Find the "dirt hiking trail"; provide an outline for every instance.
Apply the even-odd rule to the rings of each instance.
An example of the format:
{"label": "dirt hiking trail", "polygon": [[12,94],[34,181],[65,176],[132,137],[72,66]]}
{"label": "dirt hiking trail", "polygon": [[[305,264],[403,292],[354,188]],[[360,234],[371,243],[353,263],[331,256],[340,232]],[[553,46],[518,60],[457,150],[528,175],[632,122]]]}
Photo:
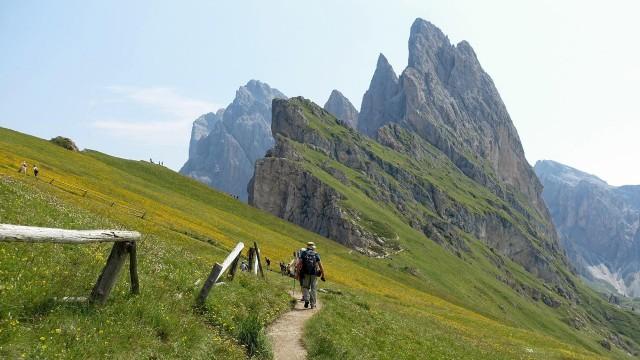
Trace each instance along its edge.
{"label": "dirt hiking trail", "polygon": [[[267,331],[268,337],[271,343],[275,360],[303,360],[307,358],[307,352],[303,345],[304,323],[320,310],[322,304],[318,301],[316,309],[305,309],[303,302],[297,301],[294,309],[281,316],[278,320],[268,327]],[[298,301],[301,297],[301,293],[295,292],[293,297]]]}

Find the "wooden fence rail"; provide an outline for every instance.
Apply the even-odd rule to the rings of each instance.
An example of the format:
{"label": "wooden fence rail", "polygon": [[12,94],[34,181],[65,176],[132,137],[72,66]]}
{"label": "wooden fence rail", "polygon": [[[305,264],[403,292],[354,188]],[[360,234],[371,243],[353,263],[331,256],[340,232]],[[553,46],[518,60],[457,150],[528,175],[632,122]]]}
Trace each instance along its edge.
{"label": "wooden fence rail", "polygon": [[107,230],[69,230],[23,226],[4,224],[0,224],[0,242],[49,243],[82,244],[108,242],[114,242],[110,255],[90,295],[90,301],[101,304],[105,302],[114,286],[118,275],[128,255],[129,255],[131,286],[131,293],[139,294],[139,282],[137,272],[137,255],[136,244],[140,237],[140,233],[133,231]]}
{"label": "wooden fence rail", "polygon": [[47,228],[24,226],[5,224],[0,224],[0,242],[43,242],[66,243],[79,244],[83,243],[106,242],[137,241],[140,237],[140,233],[133,231],[109,230],[66,230],[54,228]]}
{"label": "wooden fence rail", "polygon": [[229,274],[233,277],[235,273],[242,249],[244,248],[244,244],[240,241],[221,264],[215,263],[210,273],[201,290],[197,299],[197,305],[202,307],[212,288],[218,281],[226,270],[233,265],[233,271]]}

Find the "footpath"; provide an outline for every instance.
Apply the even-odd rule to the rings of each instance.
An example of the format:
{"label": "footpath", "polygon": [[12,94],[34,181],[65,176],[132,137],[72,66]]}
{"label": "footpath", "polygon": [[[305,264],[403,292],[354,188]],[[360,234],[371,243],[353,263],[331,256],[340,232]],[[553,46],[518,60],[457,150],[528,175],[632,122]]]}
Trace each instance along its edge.
{"label": "footpath", "polygon": [[[307,358],[307,352],[303,344],[303,335],[305,323],[321,308],[322,304],[318,301],[316,309],[305,309],[303,302],[297,301],[295,307],[290,311],[284,314],[267,329],[268,337],[272,345],[275,360],[303,360]],[[296,292],[294,296],[296,300],[300,300],[301,294]]]}

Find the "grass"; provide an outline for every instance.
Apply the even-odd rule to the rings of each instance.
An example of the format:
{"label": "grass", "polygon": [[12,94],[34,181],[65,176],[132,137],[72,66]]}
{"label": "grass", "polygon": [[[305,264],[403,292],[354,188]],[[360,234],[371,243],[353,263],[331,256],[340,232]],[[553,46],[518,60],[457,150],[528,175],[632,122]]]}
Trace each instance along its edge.
{"label": "grass", "polygon": [[[269,276],[268,283],[248,277],[214,289],[203,314],[192,308],[199,286],[215,261],[220,261],[239,240],[247,244],[258,242],[264,255],[276,262],[288,259],[292,251],[309,241],[316,241],[327,269],[329,294],[322,294],[325,308],[309,323],[305,338],[312,359],[404,358],[473,358],[473,353],[489,358],[576,358],[625,357],[617,346],[610,352],[598,345],[608,328],[598,328],[592,320],[581,331],[570,327],[565,319],[576,314],[566,302],[557,310],[519,294],[497,279],[496,267],[482,254],[489,250],[477,241],[469,238],[471,253],[460,258],[442,248],[405,223],[395,210],[372,201],[358,186],[345,186],[320,168],[310,163],[315,174],[345,195],[351,205],[371,220],[371,227],[395,233],[405,251],[388,259],[371,259],[233,199],[157,165],[139,161],[123,160],[93,151],[71,152],[43,140],[0,128],[0,174],[5,174],[0,186],[0,222],[66,228],[121,228],[141,231],[144,235],[138,250],[141,292],[139,296],[128,295],[128,283],[123,275],[105,307],[60,303],[50,299],[88,294],[109,251],[109,245],[0,244],[0,358],[56,358],[238,358],[271,356],[262,329],[291,305],[283,282],[279,276]],[[42,174],[90,190],[86,198],[17,174],[17,167],[24,160],[38,164]],[[589,306],[608,313],[629,338],[635,337],[637,320],[588,295]],[[96,199],[92,193],[148,211],[144,220]],[[516,264],[504,259],[507,268],[521,281],[541,286],[540,282]],[[357,181],[356,175],[345,170],[351,181]]]}
{"label": "grass", "polygon": [[[109,254],[110,244],[70,245],[3,243],[0,249],[0,358],[56,358],[147,358],[154,357],[242,359],[252,343],[245,344],[236,329],[251,314],[259,317],[254,326],[262,327],[288,308],[286,292],[276,282],[268,286],[263,282],[240,274],[238,281],[216,288],[207,305],[208,309],[204,317],[192,309],[193,299],[208,271],[201,252],[212,261],[225,255],[221,249],[209,249],[197,243],[195,247],[171,246],[167,237],[146,233],[139,248],[141,296],[130,296],[126,276],[121,275],[106,307],[95,307],[82,303],[64,303],[53,299],[68,296],[87,296]],[[2,222],[66,228],[124,228],[117,222],[62,202],[57,198],[19,181],[3,178],[0,182],[0,218]]]}

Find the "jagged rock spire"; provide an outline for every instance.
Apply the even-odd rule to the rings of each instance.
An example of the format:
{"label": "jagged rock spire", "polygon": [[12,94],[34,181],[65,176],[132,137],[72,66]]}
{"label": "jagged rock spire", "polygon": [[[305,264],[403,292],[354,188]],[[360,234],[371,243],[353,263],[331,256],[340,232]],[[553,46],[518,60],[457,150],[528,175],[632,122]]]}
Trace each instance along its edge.
{"label": "jagged rock spire", "polygon": [[324,109],[333,115],[337,118],[353,128],[357,128],[358,116],[358,112],[351,102],[339,91],[334,89],[331,93],[329,98],[325,104]]}

